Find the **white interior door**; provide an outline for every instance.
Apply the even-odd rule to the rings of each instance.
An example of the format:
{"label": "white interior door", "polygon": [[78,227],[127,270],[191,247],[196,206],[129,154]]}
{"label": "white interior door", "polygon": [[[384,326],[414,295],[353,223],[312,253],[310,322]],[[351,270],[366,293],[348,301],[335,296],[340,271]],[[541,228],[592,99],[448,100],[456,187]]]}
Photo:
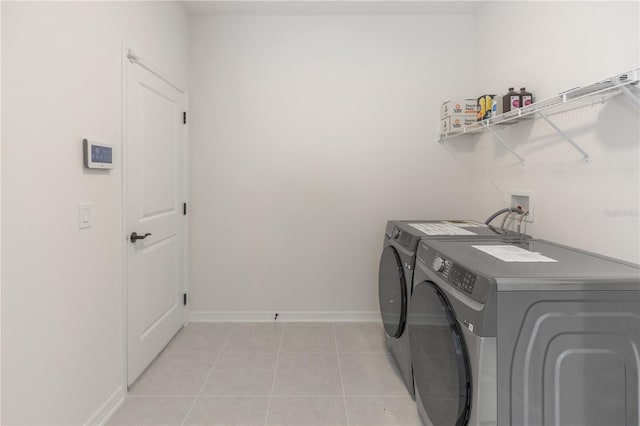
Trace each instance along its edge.
{"label": "white interior door", "polygon": [[[184,313],[183,295],[185,286],[183,265],[184,247],[183,185],[184,175],[183,167],[185,94],[140,63],[127,61],[126,111],[125,166],[125,207],[127,238],[127,266],[128,356],[127,367],[128,385],[132,384],[183,325]],[[132,242],[133,233],[142,238]]]}

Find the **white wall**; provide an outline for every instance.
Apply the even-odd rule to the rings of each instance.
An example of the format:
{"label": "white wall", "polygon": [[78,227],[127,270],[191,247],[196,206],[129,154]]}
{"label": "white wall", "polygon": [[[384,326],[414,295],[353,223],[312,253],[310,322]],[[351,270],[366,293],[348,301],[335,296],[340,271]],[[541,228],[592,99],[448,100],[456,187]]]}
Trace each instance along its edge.
{"label": "white wall", "polygon": [[474,23],[473,15],[443,16],[227,16],[192,17],[190,24],[191,152],[191,309],[195,311],[307,311],[312,318],[321,311],[364,312],[377,316],[377,270],[386,220],[395,218],[462,217],[469,198],[467,171],[436,141],[440,103],[446,96],[463,95],[471,90]]}
{"label": "white wall", "polygon": [[[580,154],[541,120],[510,126],[497,132],[526,160],[523,167],[488,134],[472,139],[453,140],[447,143],[448,148],[473,171],[472,188],[473,210],[476,217],[485,217],[498,208],[509,204],[509,190],[524,190],[533,192],[534,222],[527,229],[532,235],[635,262],[640,263],[639,215],[640,189],[639,163],[640,117],[638,108],[622,95],[611,100],[553,116],[557,124],[591,155],[590,162],[585,162]],[[475,94],[490,93],[504,94],[509,86],[526,87],[540,100],[579,85],[593,82],[640,66],[639,2],[494,2],[480,8],[477,13],[477,40],[490,28],[494,35],[489,39],[499,48],[476,48]]]}
{"label": "white wall", "polygon": [[[86,137],[115,144],[117,159],[121,151],[121,100],[122,42],[128,42],[184,86],[187,80],[187,17],[180,4],[169,2],[42,2],[2,2],[2,393],[2,424],[83,424],[122,386],[121,261],[121,242],[125,240],[121,225],[121,171],[119,159],[111,172],[90,172],[83,169],[81,140]],[[93,204],[93,228],[77,230],[78,204],[82,200]]]}
{"label": "white wall", "polygon": [[[475,16],[211,16],[191,19],[189,73],[187,73],[187,19],[179,4],[161,2],[57,3],[2,3],[2,422],[6,424],[75,424],[87,421],[121,385],[121,209],[120,166],[109,173],[87,173],[82,167],[80,140],[86,136],[113,143],[121,151],[121,42],[126,41],[191,90],[191,309],[197,311],[364,311],[377,311],[377,266],[385,220],[390,218],[469,217],[481,219],[505,202],[508,189],[533,190],[536,222],[528,229],[532,234],[638,262],[638,112],[623,98],[556,117],[593,157],[589,163],[539,121],[503,131],[528,163],[520,167],[488,137],[465,143],[437,144],[439,104],[444,98],[504,90],[511,84],[528,86],[540,97],[638,66],[638,3],[498,3],[485,5]],[[83,200],[93,203],[95,225],[89,230],[77,231],[77,204]],[[496,37],[506,18],[514,21],[505,31],[519,36]],[[488,49],[482,44],[485,28],[493,28]],[[522,32],[522,16],[532,29]]]}
{"label": "white wall", "polygon": [[[1,295],[2,283],[2,272],[1,268],[2,258],[1,254],[2,250],[2,244],[0,243],[0,424],[2,417],[1,407],[2,389],[2,375],[1,371],[2,359],[2,333],[1,328],[2,320],[2,299]],[[2,135],[2,119],[0,119],[0,224],[2,223],[2,199],[1,201],[2,163],[1,159],[2,157],[1,147]],[[2,81],[2,69],[1,65],[2,51],[2,33],[1,29],[2,17],[2,7],[0,4],[0,82]],[[2,117],[2,86],[0,83],[0,118]],[[2,230],[0,225],[0,242],[2,241]]]}

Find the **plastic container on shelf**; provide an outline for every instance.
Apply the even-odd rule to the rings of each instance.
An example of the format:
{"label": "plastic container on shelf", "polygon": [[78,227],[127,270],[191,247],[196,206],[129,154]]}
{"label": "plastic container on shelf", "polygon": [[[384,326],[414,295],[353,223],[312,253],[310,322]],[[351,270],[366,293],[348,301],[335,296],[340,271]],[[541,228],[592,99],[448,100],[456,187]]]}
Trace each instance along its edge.
{"label": "plastic container on shelf", "polygon": [[526,87],[522,87],[519,94],[520,96],[520,107],[525,107],[531,105],[533,102],[533,97],[531,92],[526,91]]}
{"label": "plastic container on shelf", "polygon": [[507,94],[503,95],[503,113],[505,113],[518,108],[521,106],[520,101],[520,94],[515,91],[513,87],[509,87]]}
{"label": "plastic container on shelf", "polygon": [[[490,118],[494,115],[493,112],[495,94],[488,94],[480,96],[477,100],[478,106],[477,121],[481,121]],[[497,109],[497,103],[496,106]]]}

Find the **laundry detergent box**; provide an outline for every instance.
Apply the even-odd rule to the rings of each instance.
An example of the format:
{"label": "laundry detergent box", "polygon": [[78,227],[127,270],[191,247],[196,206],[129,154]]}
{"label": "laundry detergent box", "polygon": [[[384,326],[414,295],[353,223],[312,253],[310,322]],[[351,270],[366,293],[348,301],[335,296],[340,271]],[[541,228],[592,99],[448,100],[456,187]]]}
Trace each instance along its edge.
{"label": "laundry detergent box", "polygon": [[465,99],[449,100],[442,103],[441,110],[441,118],[444,119],[451,116],[458,115],[471,115],[476,116],[478,109],[477,98],[468,98],[470,99]]}
{"label": "laundry detergent box", "polygon": [[465,114],[459,114],[448,117],[441,120],[441,133],[445,134],[448,133],[454,133],[462,131],[463,127],[471,125],[475,123],[477,119],[475,115]]}

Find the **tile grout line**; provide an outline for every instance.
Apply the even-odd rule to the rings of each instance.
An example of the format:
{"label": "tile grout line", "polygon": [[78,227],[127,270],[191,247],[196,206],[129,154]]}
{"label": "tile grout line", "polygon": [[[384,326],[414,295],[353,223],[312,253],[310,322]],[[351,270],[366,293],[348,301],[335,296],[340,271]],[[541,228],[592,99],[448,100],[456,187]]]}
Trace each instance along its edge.
{"label": "tile grout line", "polygon": [[[383,393],[379,395],[367,394],[358,395],[346,393],[341,363],[340,352],[337,342],[337,326],[342,323],[331,323],[331,328],[334,340],[334,350],[330,352],[305,351],[295,354],[312,355],[333,355],[337,357],[342,393],[334,395],[277,395],[276,398],[281,397],[305,399],[310,398],[325,397],[338,398],[342,397],[345,411],[346,426],[350,426],[350,422],[355,420],[349,420],[347,397],[356,399],[369,398],[377,398],[403,399],[408,397],[404,394],[388,395]],[[204,390],[217,364],[221,359],[234,333],[238,331],[241,326],[236,324],[229,327],[228,333],[212,364],[205,376],[202,385],[197,393],[182,395],[145,394],[127,395],[133,399],[138,398],[164,398],[168,397],[185,398],[193,398],[192,404],[187,402],[188,409],[182,422],[177,424],[186,425],[198,400],[209,395],[204,395]],[[250,395],[244,394],[232,395],[222,394],[218,395],[212,394],[211,397],[241,397],[268,398],[264,424],[266,426],[269,422],[270,410],[275,392],[275,380],[279,366],[279,359],[281,354],[288,354],[281,351],[284,346],[284,337],[288,324],[281,325],[279,345],[276,355],[274,370],[272,376],[272,385],[269,393]],[[377,356],[384,355],[390,357],[389,351],[379,351],[374,349],[373,351],[351,352],[345,352],[344,355]],[[194,355],[193,351],[178,351],[169,355]]]}
{"label": "tile grout line", "polygon": [[[266,394],[212,394],[201,396],[199,397],[210,398],[267,398],[270,396]],[[289,398],[298,398],[302,399],[307,398],[339,398],[346,395],[341,394],[318,394],[320,395],[281,394],[276,397]],[[409,397],[408,395],[400,394],[349,394],[345,396],[352,398],[405,398]],[[128,398],[132,399],[141,398],[190,398],[198,397],[193,395],[175,395],[153,394],[138,394],[134,395],[128,395]],[[336,355],[332,353],[331,355]]]}
{"label": "tile grout line", "polygon": [[[336,351],[327,352],[311,351],[291,351],[290,354],[295,355],[335,355]],[[344,354],[353,355],[392,355],[388,352],[343,352]],[[271,352],[258,351],[254,352],[245,352],[248,354],[256,354],[260,355],[276,354],[276,352]],[[168,353],[168,355],[193,355],[195,352],[171,352],[173,353]],[[242,351],[238,354],[244,354]]]}
{"label": "tile grout line", "polygon": [[180,426],[184,426],[200,396],[213,370],[221,356],[230,338],[234,331],[237,326],[233,326],[226,339],[222,347],[218,353],[215,360],[213,364],[209,370],[200,389],[198,393],[195,397]]}
{"label": "tile grout line", "polygon": [[336,353],[336,358],[337,356],[339,374],[341,383],[343,400],[345,412],[346,422],[347,426],[350,426],[346,398],[346,389],[345,391],[343,376],[341,367],[340,354],[338,349],[337,340],[337,336],[335,328],[335,323],[332,323],[332,328]]}
{"label": "tile grout line", "polygon": [[269,397],[265,418],[264,425],[267,426],[269,417],[274,388],[275,388],[275,380],[277,372],[282,344],[284,339],[285,327],[281,325],[281,333],[279,345],[278,350],[276,357],[276,361],[272,378],[272,385]]}

